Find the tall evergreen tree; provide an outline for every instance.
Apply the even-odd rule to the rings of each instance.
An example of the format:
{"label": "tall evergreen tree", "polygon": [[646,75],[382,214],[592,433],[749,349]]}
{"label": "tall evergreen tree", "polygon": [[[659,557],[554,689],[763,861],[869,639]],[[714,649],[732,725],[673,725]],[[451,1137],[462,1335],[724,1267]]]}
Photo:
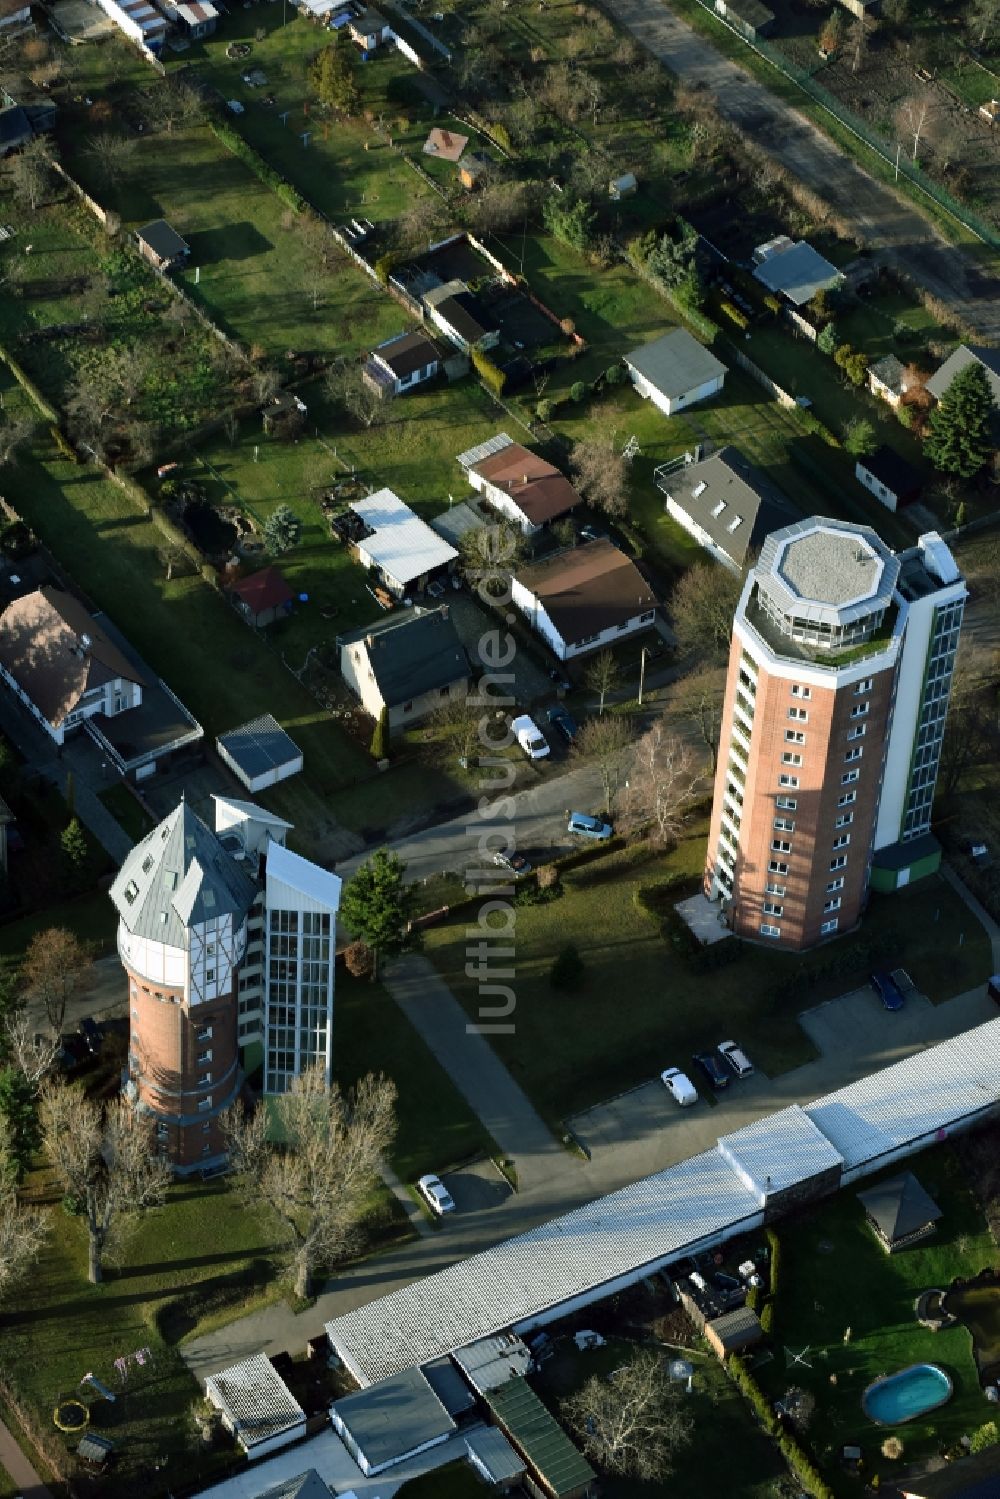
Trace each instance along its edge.
{"label": "tall evergreen tree", "polygon": [[925,453],[937,470],[967,478],[974,477],[989,460],[993,446],[990,429],[996,410],[988,377],[981,363],[973,362],[957,373],[929,418]]}
{"label": "tall evergreen tree", "polygon": [[381,958],[400,953],[404,948],[416,945],[416,934],[407,931],[412,902],[412,891],[402,882],[406,867],[396,854],[380,847],[356,872],[344,887],[340,910],[341,920],[352,936],[364,942],[372,953],[371,981],[376,979]]}

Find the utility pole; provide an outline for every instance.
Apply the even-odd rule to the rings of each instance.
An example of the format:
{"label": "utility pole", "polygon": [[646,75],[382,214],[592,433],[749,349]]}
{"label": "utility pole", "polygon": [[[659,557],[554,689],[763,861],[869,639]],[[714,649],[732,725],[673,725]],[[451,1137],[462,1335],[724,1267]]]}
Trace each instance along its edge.
{"label": "utility pole", "polygon": [[640,680],[638,698],[638,707],[642,706],[643,699],[645,668],[646,657],[649,647],[644,645],[641,650],[640,667]]}

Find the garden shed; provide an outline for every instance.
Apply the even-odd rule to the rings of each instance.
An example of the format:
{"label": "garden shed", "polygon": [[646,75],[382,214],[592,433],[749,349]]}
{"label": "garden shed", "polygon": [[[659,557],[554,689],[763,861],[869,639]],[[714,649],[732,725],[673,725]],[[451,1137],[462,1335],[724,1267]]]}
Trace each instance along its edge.
{"label": "garden shed", "polygon": [[911,1172],[905,1172],[858,1195],[872,1229],[885,1250],[891,1254],[921,1241],[934,1233],[936,1223],[942,1216],[941,1210]]}
{"label": "garden shed", "polygon": [[705,1338],[723,1363],[732,1354],[739,1353],[761,1342],[764,1335],[760,1320],[754,1311],[745,1306],[733,1310],[707,1323],[704,1329]]}
{"label": "garden shed", "polygon": [[456,1424],[419,1368],[410,1368],[390,1378],[348,1395],[337,1401],[330,1408],[330,1421],[365,1475],[377,1474],[413,1456],[446,1442],[455,1432]]}
{"label": "garden shed", "polygon": [[262,628],[290,613],[294,596],[283,575],[276,567],[270,566],[237,581],[231,588],[231,597],[238,610],[245,620],[256,628]]}
{"label": "garden shed", "polygon": [[582,1499],[596,1492],[596,1476],[590,1466],[537,1395],[522,1377],[514,1377],[489,1392],[485,1398],[499,1427],[523,1458],[533,1485],[532,1492],[540,1492],[554,1499]]}
{"label": "garden shed", "polygon": [[300,772],[304,763],[302,752],[273,716],[267,714],[217,737],[216,749],[224,762],[251,792],[261,791]]}
{"label": "garden shed", "polygon": [[164,271],[178,268],[186,263],[190,255],[190,245],[163,219],[149,223],[135,232],[140,251],[144,257],[158,269]]}
{"label": "garden shed", "polygon": [[476,1472],[488,1483],[506,1494],[525,1477],[526,1464],[500,1431],[491,1427],[469,1433],[465,1440],[469,1461]]}

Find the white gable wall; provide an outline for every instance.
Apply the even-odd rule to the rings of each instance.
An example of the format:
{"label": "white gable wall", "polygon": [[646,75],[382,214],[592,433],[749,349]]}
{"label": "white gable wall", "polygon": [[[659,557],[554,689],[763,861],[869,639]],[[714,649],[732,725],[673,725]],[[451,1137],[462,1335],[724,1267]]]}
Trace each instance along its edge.
{"label": "white gable wall", "polygon": [[676,397],[666,396],[645,377],[633,368],[629,367],[633,383],[639,394],[645,398],[652,400],[655,405],[668,416],[678,411],[716,394],[724,387],[724,372]]}

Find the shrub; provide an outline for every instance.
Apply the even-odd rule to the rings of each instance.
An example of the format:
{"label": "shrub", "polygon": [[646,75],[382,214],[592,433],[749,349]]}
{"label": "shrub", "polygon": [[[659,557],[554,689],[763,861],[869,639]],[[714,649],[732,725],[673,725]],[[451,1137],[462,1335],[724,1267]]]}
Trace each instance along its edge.
{"label": "shrub", "polygon": [[587,392],[587,388],[585,383],[581,381],[575,381],[570,388],[570,397],[575,402],[580,402],[585,399]]}
{"label": "shrub", "polygon": [[837,348],[838,333],[834,322],[829,322],[823,328],[817,337],[816,344],[817,349],[825,355],[832,356]]}
{"label": "shrub", "polygon": [[779,298],[772,293],[767,293],[764,298],[764,304],[768,311],[775,315],[780,314],[782,305]]}
{"label": "shrub", "polygon": [[975,1430],[971,1436],[969,1449],[971,1453],[979,1453],[997,1444],[1000,1439],[996,1422],[988,1421]]}
{"label": "shrub", "polygon": [[898,1436],[889,1436],[883,1442],[881,1448],[882,1455],[886,1458],[892,1461],[897,1461],[903,1456],[903,1444],[901,1440]]}
{"label": "shrub", "polygon": [[620,362],[609,367],[605,372],[605,381],[610,385],[616,385],[622,382],[625,377],[625,371],[624,367]]}
{"label": "shrub", "polygon": [[506,375],[497,365],[478,349],[472,349],[471,354],[473,364],[483,383],[492,393],[498,397],[502,395],[506,384]]}
{"label": "shrub", "polygon": [[747,1308],[756,1313],[760,1307],[762,1288],[758,1285],[751,1286],[747,1294],[746,1303]]}
{"label": "shrub", "polygon": [[773,1227],[767,1227],[766,1234],[769,1250],[769,1290],[772,1298],[776,1297],[779,1291],[782,1262],[781,1242]]}
{"label": "shrub", "polygon": [[365,978],[370,975],[372,967],[372,953],[365,942],[357,940],[350,943],[344,950],[344,962],[349,973],[354,977]]}
{"label": "shrub", "polygon": [[81,456],[66,438],[58,425],[54,424],[49,428],[50,435],[61,456],[77,465],[82,461]]}
{"label": "shrub", "polygon": [[555,864],[547,864],[539,867],[536,878],[539,889],[545,890],[558,887],[560,883],[560,870]]}
{"label": "shrub", "polygon": [[383,286],[387,286],[390,274],[398,262],[399,258],[399,252],[391,249],[376,260],[373,267],[376,277]]}
{"label": "shrub", "polygon": [[561,949],[550,968],[550,983],[553,988],[563,991],[579,988],[584,982],[585,973],[583,961],[575,944],[568,944]]}
{"label": "shrub", "polygon": [[720,303],[720,311],[724,314],[738,327],[743,331],[749,326],[750,320],[745,314],[730,301],[726,299]]}
{"label": "shrub", "polygon": [[389,739],[388,710],[384,705],[381,710],[373,732],[370,744],[370,754],[375,761],[382,761],[388,756]]}
{"label": "shrub", "polygon": [[542,399],[537,402],[535,412],[537,419],[547,423],[551,418],[553,411],[553,402],[549,399]]}
{"label": "shrub", "polygon": [[765,1337],[771,1337],[773,1332],[774,1320],[774,1304],[772,1300],[768,1300],[764,1305],[760,1313],[760,1319],[761,1327]]}
{"label": "shrub", "polygon": [[912,406],[901,404],[895,408],[896,418],[906,431],[912,429],[914,422],[914,412]]}

